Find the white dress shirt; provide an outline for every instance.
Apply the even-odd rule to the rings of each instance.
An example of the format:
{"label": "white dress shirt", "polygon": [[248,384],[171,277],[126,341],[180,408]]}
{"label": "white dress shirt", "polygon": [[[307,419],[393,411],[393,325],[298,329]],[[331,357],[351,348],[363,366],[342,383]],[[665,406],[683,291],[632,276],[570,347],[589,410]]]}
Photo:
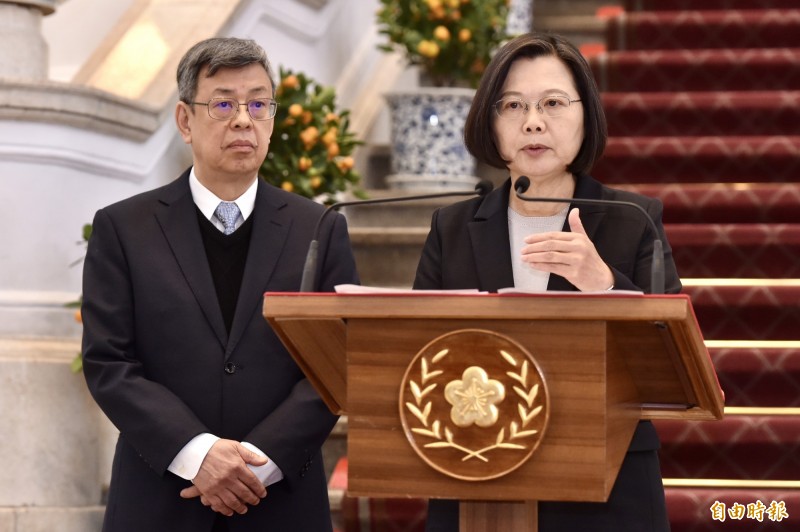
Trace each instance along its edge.
{"label": "white dress shirt", "polygon": [[[189,181],[190,188],[194,202],[204,216],[222,232],[225,231],[221,221],[214,214],[219,204],[222,200],[200,183],[196,176],[193,167],[190,172]],[[235,226],[237,230],[252,213],[254,209],[256,195],[258,182],[257,176],[251,186],[238,198],[234,200],[240,211],[241,215],[237,220]]]}

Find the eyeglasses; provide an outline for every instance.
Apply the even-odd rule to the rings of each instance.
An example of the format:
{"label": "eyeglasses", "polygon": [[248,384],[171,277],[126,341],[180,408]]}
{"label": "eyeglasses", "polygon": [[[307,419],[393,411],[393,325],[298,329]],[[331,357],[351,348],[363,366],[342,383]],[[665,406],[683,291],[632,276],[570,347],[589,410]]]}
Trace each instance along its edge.
{"label": "eyeglasses", "polygon": [[564,114],[569,108],[571,103],[581,102],[581,99],[571,100],[567,96],[554,95],[550,95],[542,98],[535,102],[530,103],[517,97],[507,97],[502,99],[495,103],[494,107],[498,116],[504,119],[515,119],[527,114],[532,104],[538,112],[549,117],[555,117]]}
{"label": "eyeglasses", "polygon": [[207,107],[208,113],[211,118],[217,120],[230,120],[237,116],[241,106],[246,106],[250,117],[254,120],[261,121],[274,118],[276,114],[278,103],[274,100],[270,98],[258,98],[250,100],[245,103],[239,103],[236,99],[222,98],[212,98],[207,103],[197,102],[189,102],[194,105],[203,105]]}

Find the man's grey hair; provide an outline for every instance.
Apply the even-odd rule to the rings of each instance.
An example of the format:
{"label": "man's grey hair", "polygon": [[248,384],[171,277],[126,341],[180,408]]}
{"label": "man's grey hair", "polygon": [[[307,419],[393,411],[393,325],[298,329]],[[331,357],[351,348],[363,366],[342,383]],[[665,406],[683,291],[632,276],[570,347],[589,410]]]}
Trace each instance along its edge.
{"label": "man's grey hair", "polygon": [[196,96],[200,71],[207,67],[206,76],[212,76],[221,68],[240,68],[256,63],[262,65],[266,71],[271,83],[274,89],[275,83],[273,73],[265,51],[262,47],[253,40],[236,38],[216,37],[201,41],[190,48],[182,58],[178,66],[177,73],[178,95],[180,100],[186,103],[192,103]]}

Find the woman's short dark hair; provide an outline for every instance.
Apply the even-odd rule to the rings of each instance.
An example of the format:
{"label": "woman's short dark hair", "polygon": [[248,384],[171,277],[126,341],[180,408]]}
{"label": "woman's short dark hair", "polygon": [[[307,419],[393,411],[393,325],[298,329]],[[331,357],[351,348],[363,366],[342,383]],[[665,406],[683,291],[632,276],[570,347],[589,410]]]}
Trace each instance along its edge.
{"label": "woman's short dark hair", "polygon": [[573,174],[587,174],[604,150],[607,138],[607,125],[597,86],[588,63],[576,47],[560,36],[540,33],[529,33],[518,36],[499,49],[488,66],[480,82],[466,121],[464,136],[467,149],[477,160],[496,168],[506,168],[508,161],[504,160],[497,148],[493,128],[493,120],[497,118],[494,106],[498,100],[512,64],[518,59],[552,56],[561,60],[572,74],[584,111],[584,138],[579,153],[566,169]]}

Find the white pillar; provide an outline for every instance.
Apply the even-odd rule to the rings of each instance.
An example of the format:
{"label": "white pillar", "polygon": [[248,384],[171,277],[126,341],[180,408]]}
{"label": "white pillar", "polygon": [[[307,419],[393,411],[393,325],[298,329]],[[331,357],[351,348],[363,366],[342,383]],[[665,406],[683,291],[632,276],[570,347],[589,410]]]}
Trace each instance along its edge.
{"label": "white pillar", "polygon": [[48,53],[47,46],[41,34],[41,22],[42,16],[52,13],[55,7],[56,0],[0,0],[0,32],[3,42],[0,48],[0,78],[33,80],[46,79],[48,75]]}

